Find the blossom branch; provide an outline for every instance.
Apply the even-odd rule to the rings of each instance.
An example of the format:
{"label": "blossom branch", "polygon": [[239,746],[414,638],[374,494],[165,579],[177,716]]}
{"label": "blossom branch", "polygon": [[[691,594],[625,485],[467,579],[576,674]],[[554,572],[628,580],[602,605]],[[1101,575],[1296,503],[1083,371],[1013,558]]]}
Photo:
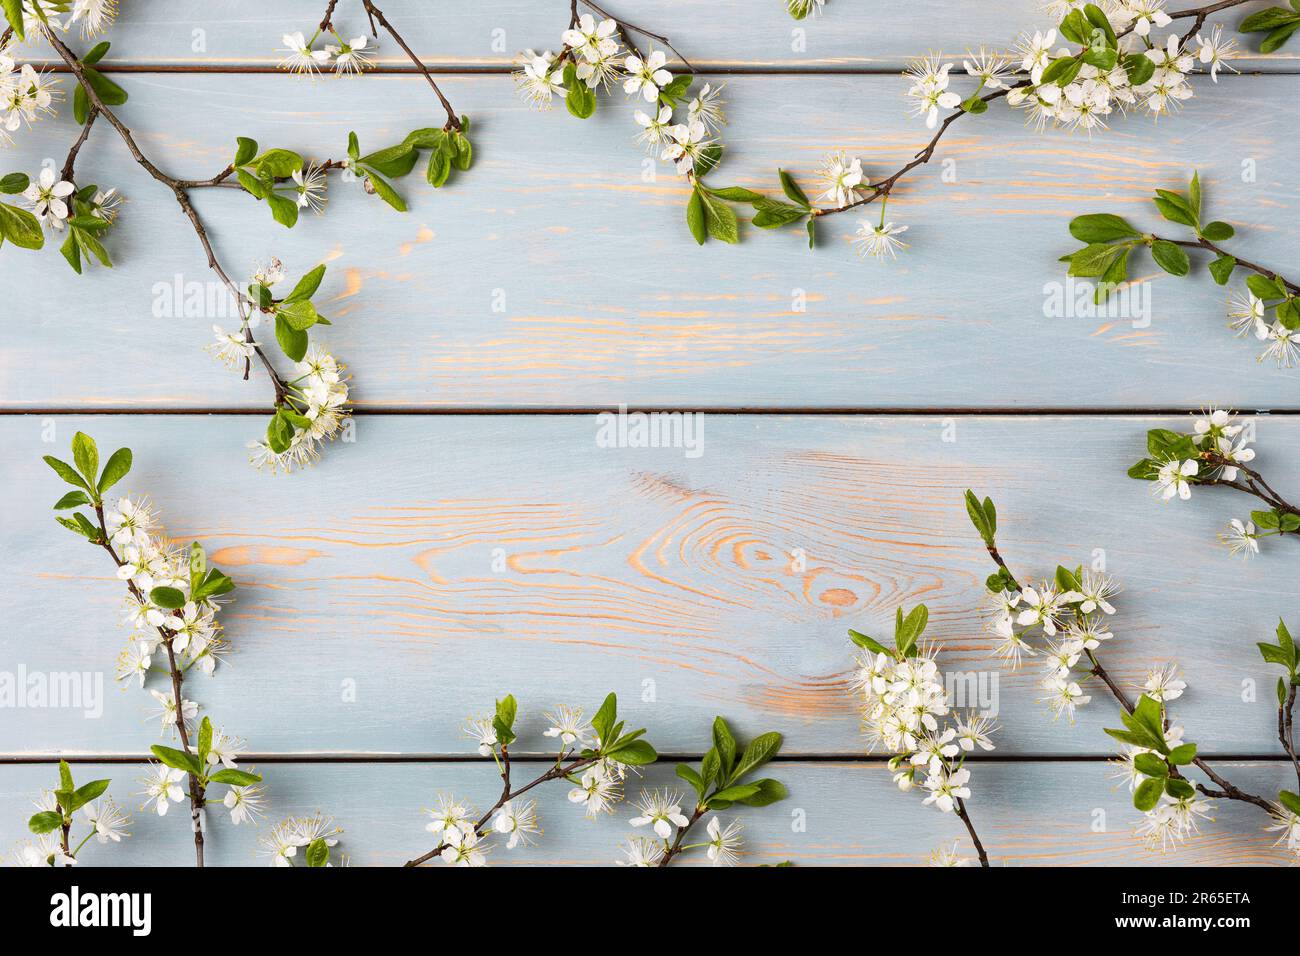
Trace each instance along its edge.
{"label": "blossom branch", "polygon": [[[180,181],[163,172],[141,150],[128,127],[104,103],[88,79],[80,61],[53,30],[47,30],[46,34],[51,45],[74,75],[84,91],[95,113],[103,116],[118,133],[134,159],[150,176],[170,189],[182,211],[191,224],[206,255],[208,267],[221,279],[238,303],[243,324],[248,331],[249,300],[224,270],[216,256],[203,223],[193,206],[186,188]],[[252,348],[273,384],[276,405],[282,404],[287,393],[285,382],[279,375],[260,346],[253,344]],[[251,331],[247,332],[251,344]]]}
{"label": "blossom branch", "polygon": [[[1079,576],[1063,567],[1058,568],[1056,582],[1044,582],[1041,587],[1021,586],[996,549],[996,510],[988,497],[981,502],[971,490],[966,495],[967,511],[986,548],[1000,570],[986,582],[1001,611],[997,627],[1005,642],[1004,653],[1017,660],[1027,646],[1014,627],[1042,627],[1046,635],[1054,637],[1065,627],[1064,641],[1049,648],[1049,659],[1058,696],[1047,698],[1061,711],[1072,715],[1075,707],[1089,700],[1069,678],[1070,670],[1082,656],[1089,662],[1085,673],[1100,680],[1122,709],[1128,730],[1111,734],[1125,741],[1139,731],[1152,741],[1150,750],[1158,743],[1169,754],[1164,726],[1157,740],[1149,720],[1152,706],[1163,716],[1163,700],[1178,694],[1168,690],[1165,676],[1148,680],[1148,693],[1136,704],[1102,664],[1095,649],[1112,636],[1095,617],[1115,612],[1107,600],[1118,589],[1105,578],[1092,575]],[[1194,745],[1187,745],[1180,761],[1165,768],[1166,775],[1178,780],[1177,767],[1189,763],[1203,772],[1219,789],[1197,784],[1195,788],[1208,797],[1230,799],[1250,803],[1271,814],[1274,809],[1266,799],[1236,787],[1196,753]],[[1061,623],[1068,615],[1074,617],[1068,626]]]}
{"label": "blossom branch", "polygon": [[[183,750],[188,756],[193,754],[183,711],[182,685],[184,677],[177,663],[172,643],[175,633],[163,625],[156,625],[154,629],[166,651],[174,704],[174,723]],[[194,837],[196,866],[204,867],[203,809],[205,804],[205,791],[197,775],[190,772],[188,778],[191,825]],[[97,501],[92,503],[98,524],[99,538],[97,542],[109,556],[118,569],[126,565],[114,548],[106,523],[102,501]],[[149,599],[135,583],[128,579],[126,583],[128,590],[134,599],[142,605],[149,604]]]}
{"label": "blossom branch", "polygon": [[976,850],[981,867],[988,868],[990,864],[989,859],[984,847],[977,834],[963,800],[959,798],[954,802],[955,807],[954,811],[964,824]]}

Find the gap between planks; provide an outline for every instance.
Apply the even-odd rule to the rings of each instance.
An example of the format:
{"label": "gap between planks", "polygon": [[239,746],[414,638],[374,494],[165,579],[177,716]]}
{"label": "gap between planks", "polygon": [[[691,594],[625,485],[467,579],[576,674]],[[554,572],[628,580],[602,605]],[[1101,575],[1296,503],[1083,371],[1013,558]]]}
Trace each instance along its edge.
{"label": "gap between planks", "polygon": [[[409,405],[369,406],[362,404],[350,407],[354,416],[501,416],[582,416],[625,408],[628,413],[687,412],[742,416],[843,416],[882,417],[901,416],[1038,417],[1126,417],[1139,416],[1166,417],[1199,414],[1205,410],[1199,406],[1131,406],[1127,407],[1049,406],[751,406],[601,404],[566,406],[427,406]],[[271,414],[271,407],[107,406],[46,406],[42,407],[0,407],[0,416],[112,416],[197,415],[260,416]],[[1253,415],[1286,417],[1300,415],[1300,406],[1265,409],[1241,407],[1236,411]]]}
{"label": "gap between planks", "polygon": [[[398,753],[282,753],[243,753],[239,759],[249,763],[320,764],[490,764],[489,759],[470,754]],[[0,755],[0,766],[53,764],[62,760],[71,764],[90,763],[131,765],[152,763],[155,758],[149,755],[133,754],[26,754]],[[968,762],[988,764],[1104,763],[1114,759],[1114,754],[981,754],[967,756]],[[829,753],[825,754],[778,754],[771,762],[778,763],[885,765],[891,758],[887,755]],[[1284,754],[1204,753],[1199,755],[1208,762],[1231,763],[1269,763],[1290,764],[1290,758]],[[552,764],[555,758],[542,754],[511,754],[511,764]],[[699,762],[703,754],[661,753],[659,763]]]}
{"label": "gap between planks", "polygon": [[[753,65],[741,66],[694,60],[695,69],[690,74],[698,76],[875,76],[897,77],[904,73],[906,63],[878,67],[770,65]],[[102,73],[140,74],[251,75],[291,75],[277,65],[202,64],[111,64],[96,64],[96,69]],[[427,65],[427,72],[436,76],[510,76],[516,71],[512,66],[492,63],[469,64]],[[389,65],[367,69],[363,75],[421,76],[422,72],[411,66]],[[1234,76],[1240,77],[1300,75],[1300,67],[1267,70],[1257,69],[1244,70]],[[37,64],[45,71],[57,74],[70,74],[70,70],[62,62],[47,61]]]}

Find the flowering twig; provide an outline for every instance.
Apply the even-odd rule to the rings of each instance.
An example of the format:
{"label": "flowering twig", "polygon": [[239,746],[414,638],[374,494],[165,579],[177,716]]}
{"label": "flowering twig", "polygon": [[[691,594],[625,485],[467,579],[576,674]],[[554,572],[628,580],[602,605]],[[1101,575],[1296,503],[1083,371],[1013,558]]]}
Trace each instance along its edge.
{"label": "flowering twig", "polygon": [[511,694],[496,702],[494,715],[471,721],[466,732],[477,740],[480,755],[494,757],[502,782],[501,794],[489,810],[473,821],[466,806],[443,795],[426,829],[442,838],[433,849],[406,862],[405,867],[415,867],[438,857],[451,865],[478,866],[486,863],[486,838],[492,829],[508,839],[507,848],[530,843],[539,832],[534,802],[514,804],[519,797],[549,781],[567,780],[575,786],[568,796],[571,802],[582,804],[591,818],[610,810],[620,795],[625,768],[652,763],[658,758],[655,750],[644,737],[644,729],[624,732],[624,723],[617,719],[617,698],[611,692],[588,725],[583,722],[581,709],[560,707],[546,735],[561,740],[555,763],[532,781],[517,787],[512,784],[510,746],[516,739],[517,702]]}
{"label": "flowering twig", "polygon": [[[1237,267],[1253,273],[1246,278],[1246,296],[1235,295],[1229,315],[1231,328],[1240,336],[1251,334],[1266,345],[1260,360],[1272,357],[1280,367],[1290,367],[1300,359],[1300,286],[1275,271],[1226,251],[1219,243],[1236,235],[1233,227],[1224,221],[1203,221],[1201,184],[1198,173],[1193,174],[1186,193],[1158,188],[1153,202],[1165,220],[1191,228],[1195,239],[1172,239],[1141,231],[1119,216],[1109,213],[1082,215],[1070,221],[1071,234],[1086,246],[1062,258],[1070,263],[1069,275],[1097,279],[1093,300],[1100,304],[1127,281],[1129,258],[1137,248],[1148,248],[1155,263],[1169,275],[1188,276],[1192,264],[1185,248],[1209,251],[1217,256],[1207,267],[1217,285],[1226,285]],[[1275,311],[1271,322],[1267,317],[1269,309]]]}
{"label": "flowering twig", "polygon": [[[71,866],[79,862],[78,857],[85,844],[94,836],[99,843],[118,842],[128,834],[125,829],[131,820],[106,793],[111,781],[107,779],[94,780],[79,787],[75,785],[71,769],[65,760],[59,760],[59,783],[57,789],[44,791],[35,804],[38,811],[28,819],[28,829],[38,837],[37,841],[20,844],[13,853],[14,863],[19,866],[36,867]],[[80,808],[91,827],[75,848],[71,845],[75,813]]]}
{"label": "flowering twig", "polygon": [[[1152,669],[1136,704],[1102,665],[1096,650],[1113,636],[1106,628],[1105,617],[1115,612],[1109,600],[1119,589],[1112,580],[1100,572],[1057,568],[1054,580],[1022,586],[1001,561],[986,583],[996,607],[992,627],[1002,642],[1000,654],[1017,666],[1022,655],[1033,656],[1040,652],[1026,640],[1031,631],[1041,631],[1046,639],[1047,700],[1059,714],[1073,715],[1075,709],[1090,702],[1075,679],[1098,678],[1120,706],[1124,729],[1108,729],[1106,733],[1129,746],[1119,762],[1133,792],[1135,806],[1146,815],[1141,830],[1150,845],[1164,848],[1196,832],[1199,819],[1206,811],[1196,793],[1212,799],[1227,799],[1255,805],[1275,820],[1270,829],[1282,829],[1289,848],[1300,851],[1300,796],[1282,790],[1277,804],[1234,785],[1197,754],[1197,745],[1183,741],[1183,728],[1169,724],[1166,703],[1181,696],[1186,686],[1172,667]],[[1288,674],[1278,682],[1279,734],[1289,754],[1290,709],[1298,663],[1296,648],[1284,624],[1278,626],[1279,645],[1258,645],[1266,661],[1286,666]],[[995,549],[997,522],[993,502],[966,491],[966,508],[976,529],[991,554]],[[1202,771],[1214,786],[1187,781],[1179,768],[1191,765]]]}
{"label": "flowering twig", "polygon": [[[935,659],[935,647],[921,644],[930,613],[923,603],[905,614],[901,607],[896,611],[892,646],[850,628],[848,636],[865,653],[858,658],[854,684],[861,694],[864,723],[871,746],[892,754],[887,765],[899,790],[909,791],[919,782],[928,793],[923,803],[956,815],[965,825],[982,867],[990,866],[988,855],[978,836],[965,802],[971,798],[970,770],[965,767],[966,757],[975,750],[992,751],[992,719],[973,711],[940,729],[939,719],[951,713],[944,681]],[[954,849],[937,851],[932,858],[939,865],[962,865]]]}
{"label": "flowering twig", "polygon": [[[236,769],[233,751],[222,735],[216,738],[208,717],[203,718],[196,743],[192,745],[187,721],[198,709],[182,696],[184,674],[176,653],[189,649],[192,662],[205,658],[211,662],[214,651],[216,598],[233,590],[235,585],[222,571],[207,566],[201,547],[195,542],[185,556],[185,568],[177,567],[181,560],[152,537],[153,516],[147,509],[125,500],[117,504],[111,530],[105,514],[104,493],[128,474],[133,462],[130,448],[117,449],[100,470],[98,448],[92,438],[78,431],[72,441],[74,466],[47,454],[43,459],[72,489],[54,504],[55,511],[73,510],[72,517],[57,517],[57,522],[107,552],[129,593],[132,623],[148,626],[166,652],[171,697],[156,693],[165,721],[173,724],[182,749],[154,745],[151,749],[161,763],[147,790],[160,815],[166,813],[168,801],[179,802],[182,798],[176,781],[188,776],[190,814],[197,866],[204,866],[204,811],[209,783],[228,784],[235,799],[226,801],[237,824],[241,817],[234,812],[245,788],[262,781],[259,775]],[[150,661],[142,649],[136,656],[130,674],[138,673],[142,686]],[[96,518],[93,522],[76,508],[89,507]],[[114,543],[124,544],[124,558]]]}
{"label": "flowering twig", "polygon": [[1279,535],[1300,536],[1300,508],[1283,498],[1265,479],[1261,473],[1246,464],[1256,458],[1255,450],[1248,446],[1254,435],[1244,425],[1234,424],[1233,414],[1223,409],[1210,409],[1196,419],[1191,433],[1180,433],[1167,429],[1151,429],[1147,435],[1148,455],[1128,469],[1129,477],[1154,482],[1153,492],[1166,501],[1190,499],[1192,486],[1223,486],[1253,496],[1268,506],[1268,510],[1253,510],[1246,521],[1234,518],[1221,538],[1232,553],[1248,558],[1260,552],[1260,538]]}
{"label": "flowering twig", "polygon": [[[1023,35],[1015,54],[993,54],[982,48],[961,62],[965,73],[978,81],[978,87],[964,99],[949,88],[953,64],[933,55],[913,64],[907,72],[914,112],[935,130],[929,141],[893,174],[871,183],[864,174],[860,162],[832,152],[823,166],[826,205],[816,205],[785,171],[777,170],[787,202],[756,194],[734,198],[754,205],[753,225],[771,229],[803,221],[812,246],[815,241],[815,224],[823,218],[863,208],[879,199],[882,211],[878,223],[862,222],[855,243],[863,254],[878,258],[893,257],[907,245],[899,237],[908,228],[885,221],[887,204],[900,180],[931,161],[943,136],[960,117],[985,113],[998,99],[1025,110],[1038,128],[1061,125],[1089,131],[1105,125],[1105,117],[1117,110],[1123,111],[1142,102],[1154,116],[1169,112],[1193,94],[1187,79],[1196,58],[1210,67],[1213,78],[1233,50],[1234,41],[1221,39],[1222,27],[1206,38],[1198,35],[1208,16],[1247,1],[1228,0],[1172,13],[1163,11],[1163,0],[1113,0],[1098,4],[1072,5],[1055,30]],[[1192,19],[1193,25],[1185,36],[1171,35],[1164,47],[1148,39],[1152,25],[1163,27],[1178,19]],[[812,4],[790,5],[795,16],[807,16]],[[1077,49],[1055,49],[1058,33]],[[1195,36],[1198,46],[1194,55],[1188,45]],[[939,122],[940,110],[956,109]]]}

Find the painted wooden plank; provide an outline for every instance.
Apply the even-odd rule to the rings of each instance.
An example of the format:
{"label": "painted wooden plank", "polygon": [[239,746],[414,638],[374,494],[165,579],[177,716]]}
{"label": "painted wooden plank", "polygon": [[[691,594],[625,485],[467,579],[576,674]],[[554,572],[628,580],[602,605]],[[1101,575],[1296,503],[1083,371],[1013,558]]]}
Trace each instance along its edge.
{"label": "painted wooden plank", "polygon": [[[248,195],[213,189],[197,198],[223,261],[239,276],[273,253],[296,274],[325,259],[331,266],[321,297],[336,323],[321,338],[353,368],[355,399],[367,406],[671,405],[767,407],[1109,407],[1196,406],[1207,399],[1260,409],[1295,405],[1294,372],[1259,365],[1255,343],[1235,341],[1225,326],[1225,293],[1206,276],[1174,280],[1147,263],[1136,270],[1150,294],[1150,318],[1047,317],[1064,271],[1057,258],[1074,247],[1065,223],[1081,211],[1114,211],[1155,228],[1149,197],[1157,186],[1179,186],[1199,166],[1212,210],[1241,227],[1238,254],[1284,266],[1300,237],[1292,210],[1300,191],[1290,127],[1297,77],[1229,78],[1207,85],[1182,115],[1157,124],[1134,118],[1090,139],[1025,131],[1019,116],[1001,108],[955,127],[940,156],[955,165],[928,168],[899,190],[888,215],[910,225],[912,246],[896,264],[864,263],[849,246],[855,221],[824,224],[822,248],[809,253],[802,232],[744,229],[743,245],[696,247],[683,222],[685,189],[667,172],[648,183],[631,136],[630,107],[603,112],[584,125],[563,113],[536,115],[519,104],[506,77],[447,77],[448,95],[476,118],[477,166],[436,193],[417,175],[402,183],[414,210],[399,215],[351,184],[334,182],[329,214],[285,231]],[[184,306],[185,284],[209,282],[196,241],[169,194],[134,166],[109,130],[96,130],[77,167],[83,181],[120,186],[130,198],[110,243],[118,267],[73,277],[56,251],[0,254],[0,283],[15,293],[18,315],[0,363],[0,400],[8,407],[266,407],[265,382],[248,385],[200,352],[214,321],[230,326],[230,316],[154,318]],[[210,176],[230,160],[236,131],[323,158],[338,154],[351,127],[374,149],[431,122],[432,99],[417,77],[385,77],[314,85],[285,77],[140,75],[125,78],[133,99],[122,111],[145,145],[177,173]],[[862,157],[872,175],[895,168],[921,144],[925,127],[906,116],[897,77],[733,77],[730,153],[718,180],[771,190],[778,165],[809,181],[826,149],[842,147]],[[60,160],[75,132],[65,116],[21,137],[5,167],[30,169]],[[1275,109],[1242,110],[1244,95]],[[1242,182],[1245,163],[1258,180]]]}
{"label": "painted wooden plank", "polygon": [[[1295,857],[1274,845],[1265,817],[1255,807],[1219,801],[1213,821],[1181,848],[1164,854],[1146,850],[1132,832],[1139,817],[1103,763],[980,763],[973,770],[970,812],[994,866],[1089,865],[1201,866],[1288,865]],[[258,826],[231,826],[224,807],[211,807],[205,851],[211,865],[264,865],[257,842],[274,823],[290,815],[331,814],[344,830],[339,849],[347,852],[353,865],[397,865],[432,848],[422,810],[435,804],[437,794],[445,791],[481,807],[490,806],[500,790],[491,763],[479,764],[264,764],[271,812]],[[790,798],[769,808],[726,811],[723,820],[741,819],[745,841],[744,865],[790,861],[802,866],[924,865],[931,850],[957,842],[962,853],[973,855],[961,822],[922,805],[920,794],[900,794],[881,764],[777,763],[769,773],[788,784]],[[610,865],[626,837],[645,834],[627,823],[632,814],[625,803],[613,814],[591,822],[564,799],[565,784],[534,790],[545,835],[536,846],[508,851],[499,846],[489,855],[491,865],[520,864]],[[172,814],[162,818],[147,810],[135,814],[131,837],[116,845],[87,844],[83,865],[192,865],[193,853],[185,820]],[[0,853],[29,837],[24,826],[38,792],[58,778],[53,765],[0,765]],[[112,778],[111,793],[131,812],[141,803],[141,765],[76,765],[76,779]],[[1265,793],[1289,784],[1289,767],[1277,764],[1224,764],[1221,770],[1240,785]],[[634,798],[642,786],[679,786],[668,763],[651,767],[631,792]],[[699,850],[682,863],[706,863]]]}
{"label": "painted wooden plank", "polygon": [[[912,0],[905,16],[881,17],[878,7],[850,0],[830,0],[824,16],[799,23],[787,16],[782,0],[627,0],[602,6],[668,38],[697,67],[805,69],[900,69],[906,60],[935,50],[957,55],[982,44],[1008,51],[1022,31],[1044,30],[1056,24],[1039,0],[1003,0],[994,7],[955,0]],[[113,62],[209,67],[262,67],[278,63],[281,34],[300,29],[310,37],[324,13],[324,0],[279,0],[274,4],[243,2],[214,4],[200,0],[170,0],[166,3],[126,3],[112,32]],[[507,0],[486,4],[431,4],[417,0],[391,0],[382,7],[413,49],[429,64],[444,67],[507,68],[521,48],[557,49],[568,20],[568,3]],[[1240,68],[1271,70],[1294,68],[1295,49],[1287,48],[1269,56],[1245,49]],[[339,7],[334,22],[347,38],[368,31],[360,2],[345,0]],[[378,64],[404,67],[409,61],[395,43],[388,39],[379,46]],[[1245,14],[1233,11],[1212,19],[1231,31]],[[1258,46],[1258,38],[1243,47]]]}
{"label": "painted wooden plank", "polygon": [[[39,456],[65,450],[76,427],[93,432],[103,450],[130,443],[138,464],[122,490],[152,495],[178,541],[199,540],[238,583],[237,601],[223,614],[234,653],[215,677],[190,680],[190,695],[257,752],[472,754],[462,723],[508,690],[518,696],[532,731],[541,732],[541,711],[565,702],[593,707],[610,690],[665,753],[699,752],[714,714],[727,714],[745,735],[780,729],[791,753],[862,753],[846,628],[887,632],[897,606],[926,601],[946,670],[963,674],[963,701],[999,709],[999,752],[1014,754],[1108,754],[1117,710],[1100,695],[1074,727],[1051,721],[1039,699],[1039,669],[1001,670],[982,626],[988,561],[968,524],[961,495],[972,484],[999,504],[1003,552],[1022,578],[1049,573],[1059,561],[1103,561],[1124,586],[1105,659],[1120,681],[1136,686],[1152,663],[1178,662],[1192,687],[1175,709],[1204,753],[1274,754],[1273,673],[1253,648],[1293,607],[1294,557],[1277,546],[1249,566],[1229,558],[1213,537],[1248,501],[1199,490],[1190,502],[1161,506],[1123,473],[1151,426],[1186,424],[1167,419],[705,416],[700,458],[676,448],[598,448],[595,416],[371,417],[358,421],[355,445],[333,445],[321,466],[286,479],[255,475],[243,461],[243,444],[262,424],[256,417],[138,416],[0,420],[0,485],[5,491],[11,581],[0,614],[7,672],[103,674],[102,713],[87,715],[85,706],[17,710],[0,721],[0,753],[141,754],[157,739],[150,698],[137,688],[112,689],[112,662],[129,637],[120,620],[121,589],[102,555],[54,524],[48,508],[62,490]],[[1300,420],[1259,418],[1260,466],[1284,484],[1300,463]]]}

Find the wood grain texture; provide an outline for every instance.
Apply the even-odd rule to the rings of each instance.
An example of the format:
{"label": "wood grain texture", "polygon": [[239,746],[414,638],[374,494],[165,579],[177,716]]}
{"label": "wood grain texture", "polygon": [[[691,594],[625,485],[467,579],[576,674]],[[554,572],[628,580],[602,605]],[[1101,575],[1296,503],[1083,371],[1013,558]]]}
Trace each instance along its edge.
{"label": "wood grain texture", "polygon": [[[961,493],[970,485],[998,502],[1003,554],[1021,577],[1048,575],[1059,562],[1104,561],[1125,587],[1104,659],[1117,678],[1133,687],[1153,663],[1179,662],[1192,688],[1173,709],[1205,754],[1276,754],[1271,686],[1276,676],[1254,649],[1284,614],[1294,619],[1294,555],[1278,544],[1249,566],[1230,558],[1213,538],[1249,502],[1202,489],[1189,502],[1163,506],[1123,471],[1142,452],[1146,428],[1186,421],[1130,418],[853,418],[708,415],[701,458],[687,459],[681,449],[597,449],[595,416],[379,417],[359,420],[355,444],[331,446],[321,466],[290,478],[258,476],[242,461],[242,446],[263,424],[253,417],[139,416],[0,420],[0,487],[5,488],[11,582],[0,613],[7,671],[106,673],[102,716],[69,707],[13,712],[0,721],[0,753],[141,754],[158,738],[146,693],[112,687],[112,662],[129,635],[117,622],[122,592],[104,556],[55,524],[48,507],[64,490],[39,456],[65,450],[75,428],[88,429],[105,451],[130,443],[138,463],[121,490],[152,495],[178,541],[198,540],[238,584],[237,601],[222,614],[235,652],[212,680],[196,675],[186,686],[215,721],[248,738],[250,752],[472,754],[462,721],[512,691],[539,732],[542,711],[565,701],[592,708],[610,690],[665,753],[699,753],[714,714],[727,714],[746,735],[780,729],[794,754],[861,754],[847,627],[887,635],[897,606],[927,602],[944,667],[999,707],[1000,754],[1107,754],[1117,709],[1100,693],[1074,726],[1052,722],[1041,703],[1037,667],[1010,674],[991,658],[993,639],[982,630],[988,561],[968,524]],[[1258,464],[1286,488],[1300,461],[1300,420],[1260,418]]]}
{"label": "wood grain texture", "polygon": [[[1253,806],[1216,804],[1215,819],[1180,849],[1163,854],[1146,850],[1132,832],[1139,816],[1104,764],[1011,763],[974,766],[970,810],[994,866],[1084,865],[1211,866],[1291,864],[1295,857],[1274,846],[1265,816]],[[817,866],[924,865],[931,850],[958,840],[963,853],[973,855],[960,821],[923,805],[920,793],[899,793],[881,764],[776,763],[767,772],[787,784],[791,797],[771,807],[723,812],[723,820],[742,819],[746,841],[745,864],[790,862]],[[256,842],[277,821],[292,814],[330,813],[344,830],[340,846],[356,865],[396,865],[432,847],[422,810],[435,804],[439,792],[448,792],[481,807],[489,806],[500,790],[492,764],[308,765],[262,765],[272,810],[259,826],[231,827],[224,807],[211,807],[205,853],[214,865],[266,865]],[[534,791],[545,835],[537,846],[509,851],[499,846],[489,858],[493,865],[528,863],[608,865],[619,856],[617,846],[627,837],[645,834],[629,825],[629,807],[592,822],[565,800],[566,785],[549,784]],[[116,845],[87,844],[83,865],[192,865],[187,821],[174,812],[163,818],[145,810],[136,814],[131,837]],[[0,853],[28,836],[23,827],[38,793],[58,779],[52,764],[0,767]],[[110,794],[133,812],[139,803],[141,765],[75,765],[77,781],[111,777]],[[1262,791],[1286,785],[1290,769],[1274,764],[1232,764],[1222,768],[1233,780]],[[648,768],[643,785],[677,787],[670,763]],[[707,863],[699,849],[683,858],[683,863]]]}
{"label": "wood grain texture", "polygon": [[[839,70],[851,69],[900,70],[907,59],[936,50],[956,56],[981,45],[1010,50],[1021,32],[1056,26],[1039,0],[1003,0],[991,5],[957,0],[911,0],[903,13],[852,0],[829,0],[824,16],[799,23],[789,17],[781,0],[615,0],[601,6],[669,39],[696,67]],[[198,67],[273,67],[282,55],[276,51],[283,33],[300,29],[310,37],[324,13],[325,0],[278,0],[273,4],[244,0],[214,4],[206,0],[172,0],[125,6],[110,35],[114,47],[109,62]],[[570,12],[566,0],[496,0],[490,3],[438,4],[420,0],[390,0],[381,6],[413,48],[432,67],[508,68],[521,48],[557,49]],[[1258,35],[1244,46],[1241,69],[1276,70],[1294,69],[1294,45],[1269,56],[1257,53]],[[334,21],[346,38],[369,31],[359,0],[342,0]],[[377,62],[402,68],[409,62],[392,40],[382,41]],[[1231,30],[1249,11],[1270,5],[1264,2],[1214,18]],[[1198,4],[1169,4],[1179,10]]]}
{"label": "wood grain texture", "polygon": [[[416,174],[401,183],[413,210],[399,215],[352,184],[333,182],[329,214],[285,231],[246,193],[211,189],[196,198],[222,259],[235,275],[247,275],[256,261],[277,254],[296,275],[323,260],[331,266],[318,301],[336,323],[319,337],[353,368],[355,400],[369,407],[667,405],[695,407],[992,407],[1129,408],[1196,407],[1208,399],[1253,408],[1296,407],[1295,372],[1258,364],[1256,343],[1236,341],[1225,327],[1225,292],[1198,268],[1194,279],[1172,279],[1144,260],[1134,271],[1151,295],[1151,319],[1045,317],[1046,290],[1065,279],[1058,256],[1077,247],[1065,228],[1073,214],[1110,210],[1156,228],[1150,197],[1156,187],[1178,187],[1199,166],[1213,213],[1240,226],[1237,253],[1285,268],[1298,246],[1292,112],[1300,77],[1233,77],[1203,84],[1183,114],[1156,124],[1134,117],[1093,138],[1028,132],[1017,113],[999,108],[955,126],[938,158],[954,160],[952,184],[939,163],[904,181],[888,214],[910,226],[911,247],[896,264],[864,263],[849,246],[856,220],[824,223],[821,248],[809,252],[802,231],[743,228],[743,246],[695,245],[684,224],[685,187],[665,168],[646,183],[627,104],[616,102],[584,125],[561,111],[538,116],[520,104],[507,77],[446,77],[448,95],[475,119],[476,167],[436,192]],[[267,407],[266,381],[247,384],[200,352],[214,321],[231,326],[230,315],[155,318],[179,283],[209,283],[197,242],[169,194],[136,168],[110,131],[96,128],[78,164],[80,180],[121,187],[130,199],[109,244],[118,266],[76,278],[54,249],[0,254],[0,278],[20,316],[0,363],[0,403],[9,408]],[[231,160],[235,131],[318,158],[338,155],[354,127],[364,148],[379,148],[432,121],[433,100],[418,77],[371,76],[355,82],[300,82],[284,76],[151,76],[125,77],[132,99],[121,111],[147,148],[180,175],[210,176]],[[810,181],[825,150],[842,147],[861,157],[873,176],[895,168],[921,144],[925,127],[907,116],[898,77],[736,77],[729,82],[731,150],[717,180],[771,191],[779,165]],[[7,169],[61,161],[75,130],[66,116],[21,136]],[[1242,182],[1243,163],[1251,163],[1259,180]]]}

